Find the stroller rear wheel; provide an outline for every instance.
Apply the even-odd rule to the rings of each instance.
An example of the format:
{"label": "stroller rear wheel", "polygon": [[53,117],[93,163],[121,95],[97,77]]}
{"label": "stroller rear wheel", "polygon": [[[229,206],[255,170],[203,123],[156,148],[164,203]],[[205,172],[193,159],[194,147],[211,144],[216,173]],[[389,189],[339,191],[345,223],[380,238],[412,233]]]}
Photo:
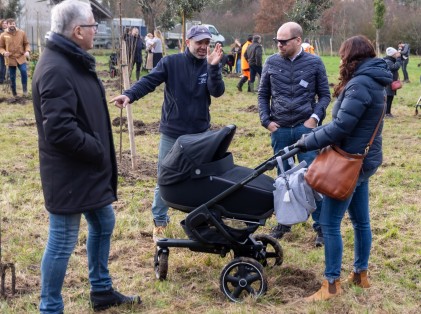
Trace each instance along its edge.
{"label": "stroller rear wheel", "polygon": [[254,236],[254,240],[262,242],[264,246],[263,250],[258,253],[257,259],[264,267],[268,266],[270,267],[282,265],[283,261],[283,250],[281,246],[277,240],[271,236],[264,234],[259,234]]}
{"label": "stroller rear wheel", "polygon": [[157,247],[156,250],[154,257],[154,268],[156,276],[157,279],[161,280],[165,280],[167,276],[168,270],[168,262],[169,252],[168,248],[163,248]]}
{"label": "stroller rear wheel", "polygon": [[241,302],[249,295],[254,297],[258,297],[267,291],[267,279],[263,271],[262,265],[252,258],[244,257],[239,257],[234,259],[223,268],[220,278],[220,289],[232,302]]}

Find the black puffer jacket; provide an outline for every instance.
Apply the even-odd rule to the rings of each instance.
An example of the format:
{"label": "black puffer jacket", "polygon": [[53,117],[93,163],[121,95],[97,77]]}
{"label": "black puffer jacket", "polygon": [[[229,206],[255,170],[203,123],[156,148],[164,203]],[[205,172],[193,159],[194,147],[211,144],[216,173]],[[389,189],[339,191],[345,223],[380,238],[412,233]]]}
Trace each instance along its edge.
{"label": "black puffer jacket", "polygon": [[[293,61],[283,57],[279,54],[275,54],[269,57],[264,64],[258,94],[259,113],[262,126],[267,127],[271,121],[278,123],[282,127],[292,127],[304,122],[314,113],[322,120],[325,116],[326,109],[331,99],[326,72],[324,65],[319,57],[302,51]],[[316,95],[319,100],[316,102]]]}
{"label": "black puffer jacket", "polygon": [[[399,78],[399,73],[398,71],[402,64],[402,60],[400,57],[395,59],[396,58],[389,56],[384,57],[385,62],[386,61],[388,68],[391,72],[393,77],[393,81],[398,80]],[[386,92],[387,96],[392,96],[396,95],[396,91],[391,90],[391,84],[390,84],[386,86]]]}
{"label": "black puffer jacket", "polygon": [[40,171],[46,209],[54,214],[72,214],[100,208],[111,203],[117,199],[117,168],[110,120],[103,86],[95,71],[95,59],[71,41],[57,34],[52,34],[42,55],[36,67],[32,83],[34,109],[38,132]]}
{"label": "black puffer jacket", "polygon": [[[392,76],[384,60],[376,58],[366,60],[360,64],[355,73],[353,78],[347,84],[335,104],[332,112],[333,120],[329,123],[310,132],[305,141],[306,149],[311,150],[319,149],[332,144],[336,144],[348,153],[359,154],[363,154],[368,143],[384,110],[384,98],[385,94],[384,87],[392,82]],[[381,138],[382,124],[364,161],[363,166],[363,170],[371,170],[377,168],[382,162],[382,136]]]}

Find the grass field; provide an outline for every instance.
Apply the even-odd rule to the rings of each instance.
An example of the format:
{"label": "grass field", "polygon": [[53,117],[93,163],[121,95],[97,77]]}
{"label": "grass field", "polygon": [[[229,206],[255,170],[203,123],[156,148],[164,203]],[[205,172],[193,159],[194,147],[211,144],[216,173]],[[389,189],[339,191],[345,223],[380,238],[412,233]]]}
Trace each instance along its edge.
{"label": "grass field", "polygon": [[[137,155],[137,168],[130,171],[129,142],[125,126],[120,140],[120,130],[118,123],[113,129],[118,158],[121,141],[123,158],[120,162],[119,199],[115,204],[117,221],[112,241],[110,268],[115,288],[124,293],[140,293],[144,304],[136,308],[114,308],[103,313],[421,313],[421,115],[415,116],[414,109],[417,99],[421,96],[419,58],[412,56],[409,68],[411,82],[399,90],[392,109],[395,119],[386,119],[383,133],[384,163],[370,183],[370,199],[373,235],[373,244],[369,267],[372,284],[371,289],[346,288],[343,295],[330,301],[311,304],[304,303],[302,299],[317,290],[323,277],[324,263],[323,249],[313,248],[314,236],[310,220],[306,223],[298,225],[280,241],[284,251],[284,263],[280,266],[265,269],[269,285],[267,293],[258,299],[247,299],[242,305],[229,302],[219,289],[219,277],[222,269],[232,259],[230,255],[224,258],[215,255],[191,252],[185,249],[171,249],[167,281],[156,281],[153,266],[154,245],[151,236],[153,226],[150,211],[154,186],[159,135],[156,126],[159,121],[163,96],[163,86],[134,104],[133,111],[137,133],[135,139]],[[7,297],[0,300],[0,313],[36,313],[39,301],[40,285],[40,263],[48,233],[48,215],[45,209],[40,182],[36,130],[31,99],[16,103],[8,101],[11,95],[0,85],[0,140],[1,146],[0,163],[1,253],[2,263],[13,262],[16,268],[17,294],[10,296],[10,273],[6,274]],[[236,164],[253,168],[272,155],[268,131],[261,127],[256,109],[258,95],[245,92],[239,93],[236,88],[238,77],[226,77],[226,93],[220,98],[212,100],[211,113],[213,127],[237,124],[237,133],[230,148]],[[86,238],[86,223],[83,219],[79,242],[70,260],[63,290],[65,313],[89,313],[89,283],[87,279]],[[343,221],[342,232],[344,240],[343,279],[352,268],[353,256],[353,231],[347,216]],[[109,79],[107,71],[108,56],[97,56],[98,70],[106,87],[108,99],[119,94],[118,79]],[[186,214],[171,209],[171,222],[166,236],[186,238],[179,224]],[[330,81],[336,83],[339,61],[338,57],[323,57]],[[264,233],[277,223],[272,217],[257,233]],[[110,104],[111,120],[119,119],[120,110]]]}

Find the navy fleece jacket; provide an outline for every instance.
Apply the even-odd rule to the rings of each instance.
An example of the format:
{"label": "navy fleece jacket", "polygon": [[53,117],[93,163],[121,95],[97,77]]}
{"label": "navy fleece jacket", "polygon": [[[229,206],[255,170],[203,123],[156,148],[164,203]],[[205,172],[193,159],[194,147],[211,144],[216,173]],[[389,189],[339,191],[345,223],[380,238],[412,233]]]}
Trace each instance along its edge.
{"label": "navy fleece jacket", "polygon": [[224,93],[225,87],[219,64],[215,65],[208,64],[206,59],[199,59],[193,56],[188,49],[183,53],[181,53],[164,57],[150,73],[143,77],[130,88],[123,93],[130,98],[130,103],[143,97],[149,93],[155,90],[156,87],[165,82],[164,101],[162,107],[162,112],[159,130],[162,133],[173,138],[177,138],[182,135],[198,133],[206,131],[210,126],[210,118],[209,107],[211,103],[211,96],[218,97]]}

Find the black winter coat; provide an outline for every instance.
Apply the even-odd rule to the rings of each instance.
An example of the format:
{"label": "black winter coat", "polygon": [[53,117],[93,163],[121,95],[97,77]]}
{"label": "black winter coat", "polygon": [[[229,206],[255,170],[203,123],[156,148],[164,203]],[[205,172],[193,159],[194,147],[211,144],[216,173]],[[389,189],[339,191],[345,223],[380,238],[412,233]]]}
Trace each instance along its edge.
{"label": "black winter coat", "polygon": [[133,63],[142,63],[142,51],[145,47],[144,46],[143,39],[139,36],[134,36],[130,35],[126,37],[126,38],[128,58],[128,61],[131,61]]}
{"label": "black winter coat", "polygon": [[110,204],[117,199],[117,168],[110,119],[106,101],[104,88],[95,71],[95,59],[71,41],[53,32],[36,67],[32,83],[34,109],[38,132],[40,171],[46,209],[55,214],[73,214],[98,209]]}
{"label": "black winter coat", "polygon": [[292,62],[289,58],[282,57],[279,53],[269,57],[264,64],[258,94],[259,113],[262,126],[266,128],[272,121],[277,123],[282,127],[293,127],[309,119],[313,113],[317,115],[321,121],[325,118],[326,109],[329,104],[331,99],[325,67],[321,59],[317,56],[302,51]]}
{"label": "black winter coat", "polygon": [[[387,56],[383,58],[386,61],[388,68],[391,72],[393,77],[392,77],[394,82],[395,81],[399,79],[399,73],[398,71],[402,64],[402,59],[400,58],[396,58],[396,59],[390,56]],[[386,86],[386,92],[387,96],[392,96],[396,95],[396,91],[391,90],[391,84],[390,84]]]}
{"label": "black winter coat", "polygon": [[250,45],[249,45],[244,55],[250,66],[262,66],[262,63],[263,49],[261,44],[257,42],[254,42]]}
{"label": "black winter coat", "polygon": [[[364,61],[359,66],[354,74],[354,76],[347,84],[336,102],[332,111],[333,118],[331,122],[323,126],[313,129],[305,139],[305,143],[307,150],[313,150],[320,149],[332,144],[336,144],[348,153],[357,154],[363,154],[368,143],[384,110],[385,103],[384,99],[385,95],[384,87],[392,82],[392,76],[384,60],[376,58],[372,58]],[[382,136],[381,138],[382,125],[377,133],[368,154],[364,160],[363,165],[363,170],[365,171],[374,169],[381,165],[382,161]]]}

